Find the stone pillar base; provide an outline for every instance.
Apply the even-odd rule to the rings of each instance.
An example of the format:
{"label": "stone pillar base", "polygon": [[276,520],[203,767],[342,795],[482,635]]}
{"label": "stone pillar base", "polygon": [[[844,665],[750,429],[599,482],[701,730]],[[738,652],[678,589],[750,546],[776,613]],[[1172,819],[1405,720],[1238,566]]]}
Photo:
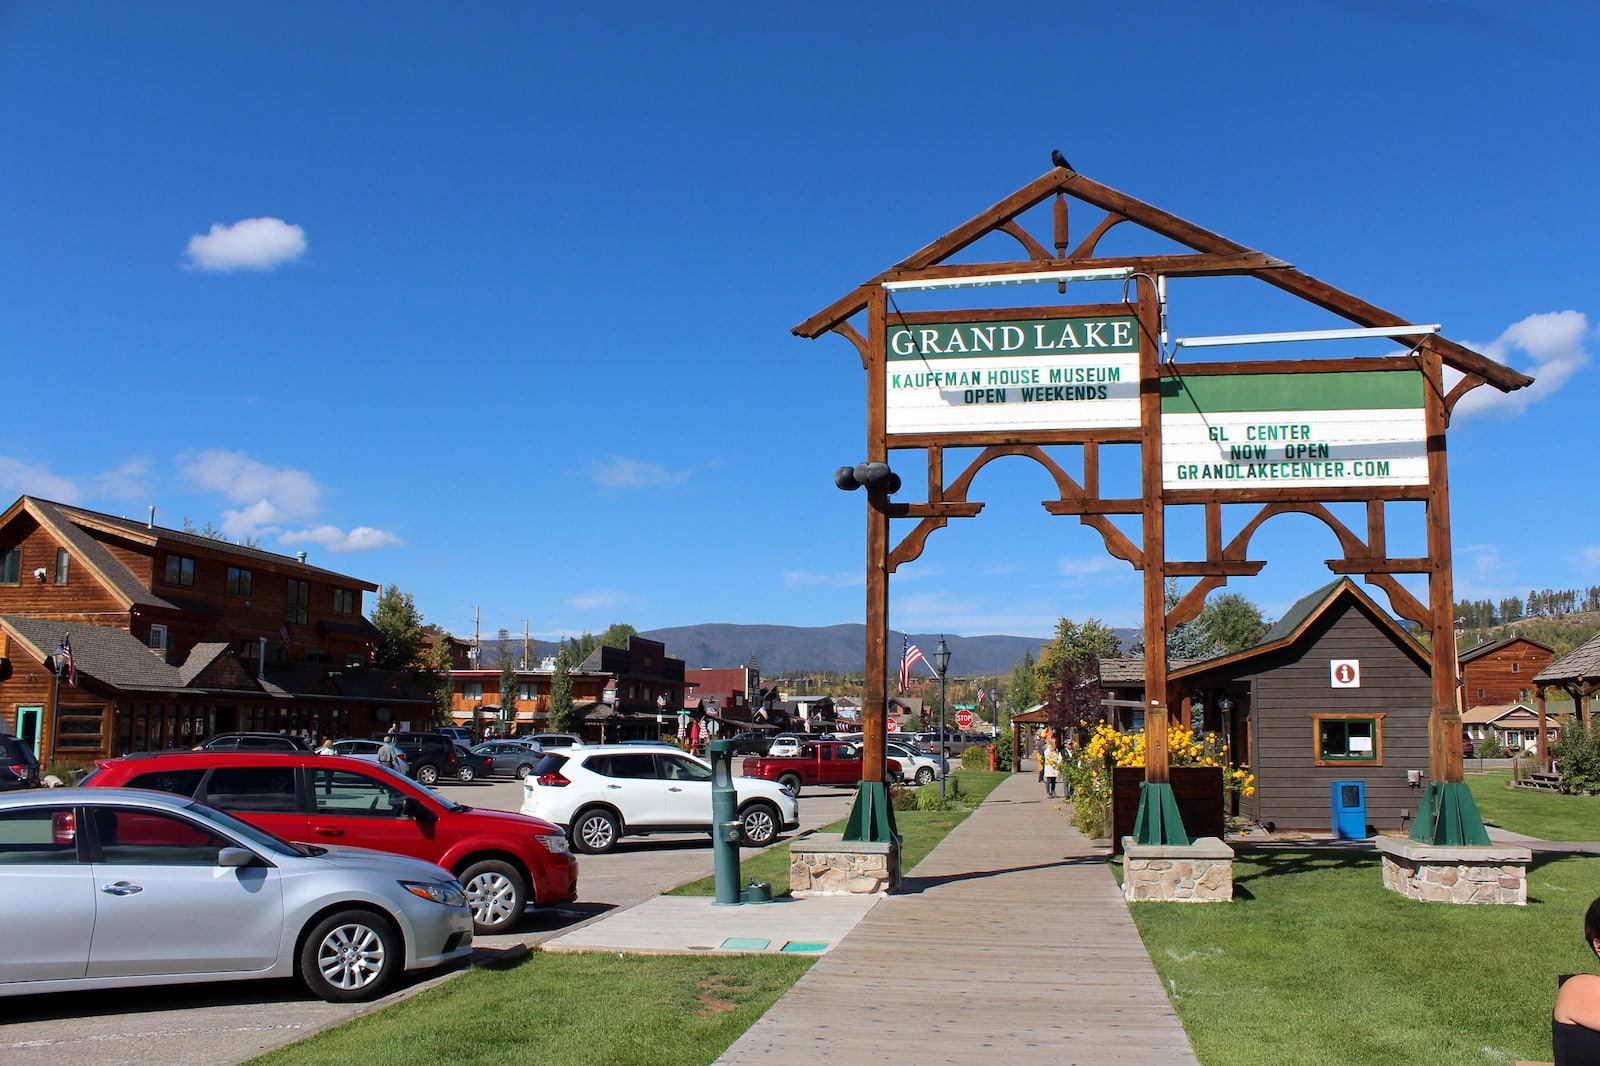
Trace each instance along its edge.
{"label": "stone pillar base", "polygon": [[1232,866],[1234,850],[1217,837],[1198,838],[1187,846],[1138,844],[1132,836],[1123,837],[1124,865],[1123,893],[1126,901],[1160,901],[1194,903],[1231,902],[1233,889]]}
{"label": "stone pillar base", "polygon": [[1507,845],[1475,846],[1443,846],[1424,844],[1406,838],[1383,836],[1376,841],[1382,860],[1384,888],[1421,902],[1525,906],[1527,902],[1526,872],[1533,854],[1527,848]]}
{"label": "stone pillar base", "polygon": [[901,883],[901,853],[899,841],[844,841],[842,834],[814,834],[790,844],[790,895],[795,898],[865,894],[881,894],[897,890]]}

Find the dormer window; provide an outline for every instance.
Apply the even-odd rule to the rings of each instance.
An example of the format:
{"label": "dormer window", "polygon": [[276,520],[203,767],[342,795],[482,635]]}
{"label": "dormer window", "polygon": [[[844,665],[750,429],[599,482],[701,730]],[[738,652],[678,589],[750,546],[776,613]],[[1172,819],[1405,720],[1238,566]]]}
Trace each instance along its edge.
{"label": "dormer window", "polygon": [[195,560],[189,557],[168,553],[166,560],[165,579],[167,584],[185,587],[193,587],[195,582]]}

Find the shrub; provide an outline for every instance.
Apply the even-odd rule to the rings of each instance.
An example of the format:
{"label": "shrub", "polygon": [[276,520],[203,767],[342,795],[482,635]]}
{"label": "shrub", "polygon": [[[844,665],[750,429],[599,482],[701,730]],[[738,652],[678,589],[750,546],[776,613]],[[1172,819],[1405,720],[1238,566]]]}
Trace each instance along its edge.
{"label": "shrub", "polygon": [[1003,769],[1012,767],[1013,749],[1013,742],[1011,734],[1007,732],[998,736],[996,746],[996,769]]}
{"label": "shrub", "polygon": [[935,812],[948,810],[950,806],[946,798],[942,796],[937,788],[930,785],[921,788],[916,791],[916,809],[925,812]]}
{"label": "shrub", "polygon": [[1505,757],[1505,752],[1497,735],[1491,733],[1476,745],[1475,757],[1487,759]]}
{"label": "shrub", "polygon": [[1568,794],[1592,794],[1600,790],[1600,730],[1585,727],[1569,721],[1562,729],[1560,739],[1550,746],[1551,754],[1559,766],[1561,791]]}
{"label": "shrub", "polygon": [[889,792],[892,809],[896,811],[909,811],[918,809],[919,799],[919,789],[909,788],[902,784],[895,784],[890,786]]}
{"label": "shrub", "polygon": [[974,745],[963,750],[960,760],[964,768],[974,770],[987,770],[989,763],[988,746]]}

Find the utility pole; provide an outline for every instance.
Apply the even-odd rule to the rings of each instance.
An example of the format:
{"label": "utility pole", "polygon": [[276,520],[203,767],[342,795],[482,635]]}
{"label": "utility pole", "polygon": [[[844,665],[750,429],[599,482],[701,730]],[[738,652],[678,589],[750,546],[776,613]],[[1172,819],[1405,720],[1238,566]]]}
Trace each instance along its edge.
{"label": "utility pole", "polygon": [[474,631],[472,657],[474,669],[481,669],[481,655],[480,632],[481,606],[474,605]]}
{"label": "utility pole", "polygon": [[525,671],[531,669],[531,665],[529,645],[529,620],[524,619],[524,632],[522,662],[522,667]]}

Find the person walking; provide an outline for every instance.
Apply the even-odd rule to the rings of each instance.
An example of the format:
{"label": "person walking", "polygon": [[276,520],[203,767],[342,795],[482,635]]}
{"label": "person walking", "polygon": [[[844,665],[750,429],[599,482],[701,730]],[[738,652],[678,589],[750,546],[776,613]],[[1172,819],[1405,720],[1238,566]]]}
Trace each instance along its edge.
{"label": "person walking", "polygon": [[1063,762],[1062,754],[1055,745],[1051,744],[1045,751],[1043,759],[1044,766],[1043,775],[1047,798],[1055,798]]}

